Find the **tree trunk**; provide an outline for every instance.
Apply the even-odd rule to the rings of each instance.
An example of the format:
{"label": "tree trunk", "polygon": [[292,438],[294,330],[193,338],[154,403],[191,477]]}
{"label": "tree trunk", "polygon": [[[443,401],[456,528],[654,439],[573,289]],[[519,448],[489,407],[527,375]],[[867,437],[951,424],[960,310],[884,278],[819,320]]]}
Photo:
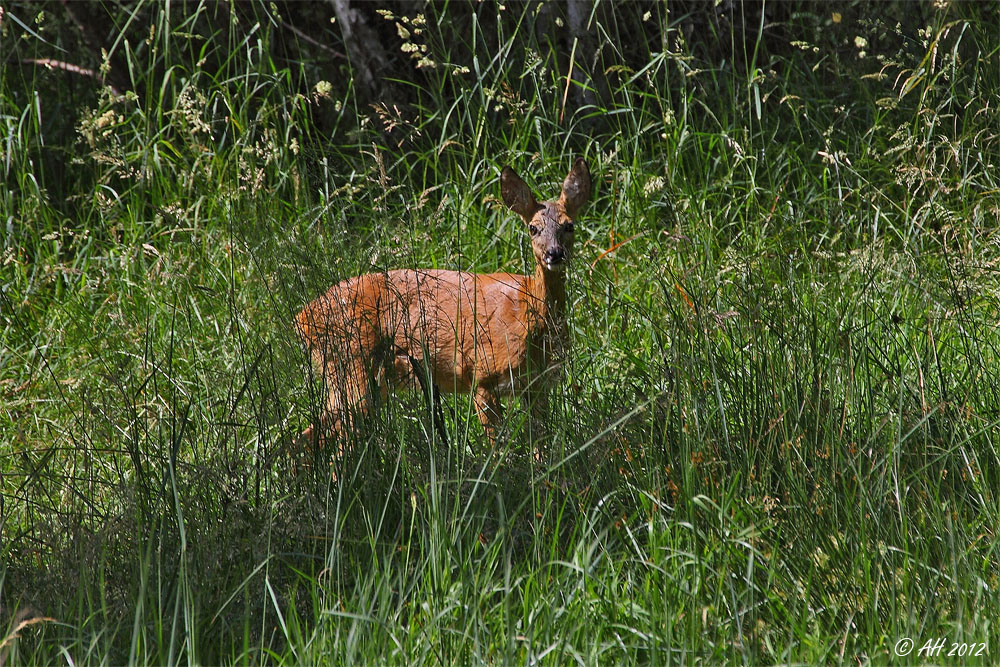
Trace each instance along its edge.
{"label": "tree trunk", "polygon": [[330,0],[343,35],[346,49],[354,75],[354,83],[360,98],[368,102],[381,101],[387,92],[383,86],[384,79],[379,73],[388,71],[389,59],[379,40],[377,33],[369,26],[361,12],[350,7],[350,0]]}

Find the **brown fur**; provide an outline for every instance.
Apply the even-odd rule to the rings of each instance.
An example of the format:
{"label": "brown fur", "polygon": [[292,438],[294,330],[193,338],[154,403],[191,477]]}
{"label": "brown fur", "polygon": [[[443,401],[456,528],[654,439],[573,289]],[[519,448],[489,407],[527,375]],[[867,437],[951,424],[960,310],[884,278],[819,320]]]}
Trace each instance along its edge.
{"label": "brown fur", "polygon": [[573,218],[589,197],[591,181],[585,160],[577,159],[565,180],[559,200],[538,204],[527,185],[507,166],[500,175],[503,202],[523,218],[531,234],[537,269],[532,276],[503,273],[480,274],[442,270],[402,269],[350,278],[331,287],[326,294],[307,305],[297,316],[294,324],[330,394],[320,424],[309,427],[298,440],[315,446],[328,428],[338,434],[358,410],[367,410],[372,388],[385,394],[398,388],[412,386],[417,373],[424,373],[444,392],[473,393],[478,415],[491,441],[501,414],[500,396],[524,392],[534,409],[544,401],[544,389],[552,380],[553,362],[566,343],[565,312],[565,265],[571,254]]}

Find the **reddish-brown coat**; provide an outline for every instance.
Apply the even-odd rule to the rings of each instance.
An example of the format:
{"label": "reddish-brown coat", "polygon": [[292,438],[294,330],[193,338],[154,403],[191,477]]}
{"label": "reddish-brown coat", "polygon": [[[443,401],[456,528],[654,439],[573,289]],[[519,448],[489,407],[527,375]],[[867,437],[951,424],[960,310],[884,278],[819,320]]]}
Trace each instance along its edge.
{"label": "reddish-brown coat", "polygon": [[352,277],[335,285],[299,312],[294,324],[330,394],[321,424],[308,429],[300,438],[314,444],[326,428],[339,431],[357,409],[367,409],[369,391],[376,387],[383,393],[412,384],[420,372],[444,392],[474,393],[478,416],[491,440],[501,413],[499,396],[525,392],[534,407],[542,401],[544,388],[554,379],[551,372],[559,350],[566,346],[565,309],[565,263],[571,255],[573,218],[590,194],[590,176],[585,161],[578,159],[565,179],[559,200],[538,204],[525,183],[508,167],[500,174],[503,201],[525,220],[531,235],[537,268],[532,276],[506,273],[477,274],[459,271],[404,269]]}

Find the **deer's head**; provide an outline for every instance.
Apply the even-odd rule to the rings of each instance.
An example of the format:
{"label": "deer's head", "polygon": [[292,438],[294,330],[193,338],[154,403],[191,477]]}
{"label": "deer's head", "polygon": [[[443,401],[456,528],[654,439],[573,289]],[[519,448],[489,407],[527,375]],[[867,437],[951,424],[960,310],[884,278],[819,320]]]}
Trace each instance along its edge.
{"label": "deer's head", "polygon": [[508,165],[501,171],[501,192],[504,203],[512,210],[521,216],[527,225],[537,263],[547,271],[562,271],[571,255],[574,230],[574,221],[578,212],[588,199],[591,191],[591,177],[586,161],[582,158],[577,158],[565,179],[558,199],[539,203],[528,186]]}

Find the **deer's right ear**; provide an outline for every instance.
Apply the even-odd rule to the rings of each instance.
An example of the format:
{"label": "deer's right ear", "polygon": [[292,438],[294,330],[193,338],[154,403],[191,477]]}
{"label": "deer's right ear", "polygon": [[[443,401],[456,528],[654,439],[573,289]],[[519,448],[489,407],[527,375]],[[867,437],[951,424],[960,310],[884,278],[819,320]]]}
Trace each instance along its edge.
{"label": "deer's right ear", "polygon": [[538,203],[527,184],[517,175],[511,167],[505,166],[502,170],[500,178],[502,199],[509,208],[526,220],[530,220],[534,215],[538,207]]}

